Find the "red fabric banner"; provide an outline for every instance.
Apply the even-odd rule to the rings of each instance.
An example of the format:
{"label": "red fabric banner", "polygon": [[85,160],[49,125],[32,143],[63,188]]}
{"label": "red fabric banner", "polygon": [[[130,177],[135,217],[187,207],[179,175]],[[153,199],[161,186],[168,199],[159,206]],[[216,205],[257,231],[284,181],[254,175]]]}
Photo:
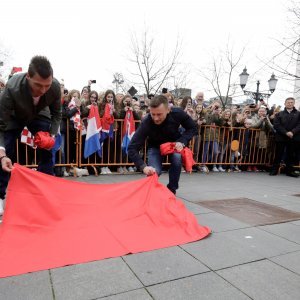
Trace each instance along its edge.
{"label": "red fabric banner", "polygon": [[107,184],[92,184],[70,181],[60,178],[53,177],[15,164],[7,191],[6,206],[0,231],[0,277],[4,277],[69,265],[145,251],[187,243],[201,239],[210,234],[211,230],[198,224],[194,215],[186,209],[183,203],[177,199],[166,187],[159,183],[156,175],[130,182]]}

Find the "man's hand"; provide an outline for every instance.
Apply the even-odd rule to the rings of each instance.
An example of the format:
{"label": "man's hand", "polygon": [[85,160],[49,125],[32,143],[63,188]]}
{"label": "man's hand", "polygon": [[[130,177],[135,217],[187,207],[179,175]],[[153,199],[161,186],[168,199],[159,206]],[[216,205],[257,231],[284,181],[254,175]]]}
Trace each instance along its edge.
{"label": "man's hand", "polygon": [[180,142],[176,142],[175,147],[176,151],[180,152],[181,151],[183,150],[184,146],[184,144]]}
{"label": "man's hand", "polygon": [[3,157],[1,161],[2,170],[6,172],[11,172],[13,168],[11,159],[7,157]]}
{"label": "man's hand", "polygon": [[289,138],[293,138],[293,133],[291,132],[287,132],[286,134]]}
{"label": "man's hand", "polygon": [[156,172],[155,168],[154,168],[150,166],[146,166],[143,170],[143,173],[148,176],[155,174]]}

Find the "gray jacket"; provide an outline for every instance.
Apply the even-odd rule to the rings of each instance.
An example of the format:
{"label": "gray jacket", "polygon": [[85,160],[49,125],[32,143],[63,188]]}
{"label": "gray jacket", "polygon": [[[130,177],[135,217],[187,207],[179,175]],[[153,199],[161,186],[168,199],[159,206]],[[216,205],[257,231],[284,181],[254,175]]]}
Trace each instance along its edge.
{"label": "gray jacket", "polygon": [[35,119],[47,120],[51,121],[51,125],[50,134],[57,134],[61,119],[61,100],[60,85],[58,81],[54,78],[50,89],[41,97],[37,106],[34,106],[32,97],[26,77],[26,73],[15,74],[7,83],[5,90],[0,95],[0,146],[4,147],[4,132],[13,129],[22,129]]}

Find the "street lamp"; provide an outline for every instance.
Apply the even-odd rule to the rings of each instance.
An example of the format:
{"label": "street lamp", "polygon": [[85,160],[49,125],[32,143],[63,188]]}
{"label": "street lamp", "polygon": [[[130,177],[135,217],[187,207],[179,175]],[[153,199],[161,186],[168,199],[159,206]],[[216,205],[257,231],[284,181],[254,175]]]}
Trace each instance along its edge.
{"label": "street lamp", "polygon": [[249,75],[247,72],[246,66],[240,75],[240,85],[245,95],[248,95],[255,99],[256,105],[258,101],[258,100],[262,98],[269,98],[276,88],[276,86],[278,79],[276,79],[274,74],[272,74],[270,79],[268,81],[270,93],[263,93],[259,92],[259,89],[260,81],[257,81],[256,86],[257,84],[257,87],[256,92],[248,91],[244,90],[245,86],[246,86]]}

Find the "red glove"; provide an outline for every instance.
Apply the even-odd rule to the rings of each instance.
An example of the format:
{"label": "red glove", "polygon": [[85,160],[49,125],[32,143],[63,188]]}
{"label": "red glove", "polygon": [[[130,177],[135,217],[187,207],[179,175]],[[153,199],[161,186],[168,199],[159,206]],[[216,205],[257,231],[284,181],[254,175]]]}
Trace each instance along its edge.
{"label": "red glove", "polygon": [[41,149],[44,149],[49,150],[53,148],[55,144],[55,139],[52,137],[51,136],[49,132],[46,132],[40,131],[36,133],[34,137],[34,142],[37,147]]}
{"label": "red glove", "polygon": [[165,143],[164,143],[160,145],[160,149],[161,155],[166,155],[171,154],[175,152],[175,144],[177,143],[173,142],[167,142]]}

